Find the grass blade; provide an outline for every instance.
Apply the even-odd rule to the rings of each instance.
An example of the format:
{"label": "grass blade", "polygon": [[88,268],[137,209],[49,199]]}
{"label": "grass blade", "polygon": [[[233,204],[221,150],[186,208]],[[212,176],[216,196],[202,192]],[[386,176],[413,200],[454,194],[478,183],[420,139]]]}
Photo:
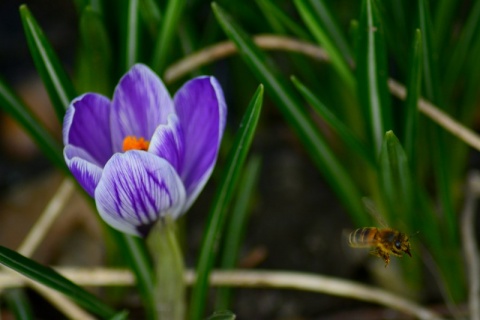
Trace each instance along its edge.
{"label": "grass blade", "polygon": [[[261,164],[260,158],[256,156],[250,159],[243,171],[236,198],[224,237],[224,242],[222,250],[222,258],[220,264],[222,270],[236,268],[240,247],[243,241],[246,225],[250,210],[252,198],[258,180]],[[232,292],[231,288],[222,287],[218,289],[217,293],[216,310],[225,310],[229,308]]]}
{"label": "grass blade", "polygon": [[26,5],[20,5],[20,14],[27,42],[37,70],[46,88],[59,121],[63,123],[63,118],[65,111],[68,107],[70,102],[76,95],[74,87],[71,81],[68,77],[53,49],[33,16]]}
{"label": "grass blade", "polygon": [[420,29],[415,30],[415,35],[410,61],[409,74],[407,84],[407,96],[405,104],[405,116],[404,139],[404,144],[406,153],[412,168],[416,166],[414,164],[416,157],[415,146],[415,142],[417,138],[417,131],[419,111],[417,106],[420,95],[422,68],[422,41]]}
{"label": "grass blade", "polygon": [[235,314],[234,314],[230,311],[226,311],[216,311],[210,316],[205,320],[235,320],[236,318]]}
{"label": "grass blade", "polygon": [[123,67],[124,71],[128,70],[138,61],[139,45],[139,0],[128,0],[126,15],[126,20],[125,24],[124,37],[125,41],[124,43],[124,47],[121,51],[122,54],[124,54]]}
{"label": "grass blade", "polygon": [[331,127],[340,137],[347,147],[362,158],[372,168],[376,168],[376,160],[372,153],[337,116],[319,100],[315,96],[314,94],[295,77],[291,77],[291,79],[294,84],[303,97],[309,102],[312,107]]}
{"label": "grass blade", "polygon": [[265,17],[269,22],[269,23],[277,34],[284,34],[290,32],[297,37],[301,39],[308,40],[311,38],[305,30],[289,17],[287,13],[281,9],[275,4],[268,0],[256,0],[256,2]]}
{"label": "grass blade", "polygon": [[197,278],[192,293],[189,319],[194,320],[202,319],[204,315],[209,276],[217,253],[216,247],[224,226],[226,218],[226,209],[229,204],[236,186],[254,135],[260,114],[263,98],[263,86],[260,85],[253,97],[240,125],[223,171],[222,177],[217,189],[207,221],[207,228],[204,234],[201,247],[200,255],[197,267]]}
{"label": "grass blade", "polygon": [[83,307],[87,310],[100,316],[106,318],[114,316],[116,313],[113,309],[103,303],[96,297],[82,288],[65,278],[55,271],[21,255],[10,249],[0,246],[0,263],[7,267],[16,271],[34,280],[60,292],[61,292]]}
{"label": "grass blade", "polygon": [[25,106],[10,88],[0,79],[0,108],[4,110],[7,114],[17,121],[35,142],[43,153],[49,158],[56,167],[62,169],[65,173],[69,173],[64,160],[61,146],[43,126],[33,113]]}
{"label": "grass blade", "polygon": [[112,73],[112,50],[108,34],[100,14],[88,5],[83,11],[80,18],[81,53],[77,77],[79,90],[81,92],[94,91],[107,96],[111,95],[112,89],[112,84],[110,76]]}
{"label": "grass blade", "polygon": [[258,79],[263,83],[287,121],[296,132],[318,168],[323,174],[351,214],[356,223],[360,225],[366,225],[369,220],[364,211],[360,194],[352,179],[342,166],[328,145],[319,134],[317,129],[311,118],[305,112],[302,103],[283,80],[282,76],[278,74],[277,70],[268,65],[264,54],[252,41],[215,2],[212,6],[217,19],[227,35],[236,45],[242,57]]}
{"label": "grass blade", "polygon": [[161,11],[157,3],[153,0],[140,0],[140,14],[152,38],[157,38],[160,24],[162,18],[161,15]]}
{"label": "grass blade", "polygon": [[[322,45],[328,53],[330,61],[331,61],[333,66],[336,70],[347,86],[350,92],[354,92],[355,84],[355,80],[346,60],[335,43],[330,37],[329,30],[323,25],[321,23],[323,15],[319,16],[317,11],[312,8],[307,0],[295,0],[294,2],[303,20],[318,43]],[[326,14],[327,19],[331,14]],[[324,24],[330,25],[328,21]]]}
{"label": "grass blade", "polygon": [[[478,43],[478,36],[480,33],[480,2],[477,1],[472,4],[473,8],[471,9],[458,41],[452,49],[453,53],[447,62],[447,70],[444,78],[445,84],[442,86],[447,89],[449,93],[452,93],[456,83],[459,79],[460,74],[464,71],[469,75],[474,74],[471,69],[468,68],[469,64],[467,64],[469,55],[473,52],[472,48]],[[477,58],[478,54],[474,57]],[[466,72],[465,69],[469,69]]]}
{"label": "grass blade", "polygon": [[366,118],[370,139],[376,154],[379,154],[385,132],[392,129],[392,118],[391,103],[387,84],[388,72],[386,58],[386,51],[383,31],[378,11],[373,0],[364,0],[362,6],[362,13],[359,28],[357,47],[357,90],[363,112]]}
{"label": "grass blade", "polygon": [[[452,187],[454,185],[450,169],[451,167],[451,156],[446,149],[447,146],[445,134],[436,124],[429,124],[428,129],[429,138],[431,142],[431,158],[433,165],[437,194],[443,214],[443,219],[442,223],[437,223],[438,227],[442,226],[442,232],[448,246],[447,250],[458,251],[460,244],[458,229],[457,217],[454,209]],[[419,8],[419,21],[422,32],[423,54],[423,62],[425,93],[426,98],[433,102],[441,108],[443,105],[443,100],[440,91],[438,76],[438,65],[435,53],[433,47],[433,32],[427,0],[421,0],[418,2]],[[446,275],[447,285],[454,300],[458,301],[464,297],[464,284],[457,281]],[[452,263],[446,263],[445,259],[437,259],[444,275],[451,274],[455,274],[459,269],[460,259],[452,259]]]}
{"label": "grass blade", "polygon": [[9,309],[13,314],[15,319],[20,320],[33,320],[34,316],[29,303],[28,297],[27,297],[23,288],[15,288],[7,290],[4,294],[9,308]]}
{"label": "grass blade", "polygon": [[[380,155],[380,179],[381,189],[388,206],[387,212],[389,217],[388,221],[393,225],[399,225],[406,215],[412,215],[413,211],[413,186],[407,157],[396,136],[392,131],[388,131],[385,135]],[[406,222],[410,222],[410,218]]]}
{"label": "grass blade", "polygon": [[161,24],[161,28],[156,41],[153,55],[152,68],[159,74],[163,74],[167,61],[167,55],[171,52],[169,49],[171,45],[178,28],[179,23],[185,6],[185,0],[171,0],[173,1],[168,1],[164,16]]}

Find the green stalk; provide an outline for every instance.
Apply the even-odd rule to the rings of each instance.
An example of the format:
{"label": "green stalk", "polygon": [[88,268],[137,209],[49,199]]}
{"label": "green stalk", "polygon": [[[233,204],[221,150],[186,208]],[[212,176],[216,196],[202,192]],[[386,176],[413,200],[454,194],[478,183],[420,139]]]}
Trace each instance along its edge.
{"label": "green stalk", "polygon": [[154,290],[154,298],[156,302],[156,312],[155,319],[185,320],[185,292],[183,256],[175,234],[175,221],[168,216],[158,221],[155,225],[147,239],[147,244],[151,255],[154,260],[154,273],[155,277]]}

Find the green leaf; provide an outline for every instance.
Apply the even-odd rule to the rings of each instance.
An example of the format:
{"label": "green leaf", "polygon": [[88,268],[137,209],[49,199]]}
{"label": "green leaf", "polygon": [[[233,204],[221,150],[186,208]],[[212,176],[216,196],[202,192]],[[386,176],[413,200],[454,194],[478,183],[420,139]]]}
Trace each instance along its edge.
{"label": "green leaf", "polygon": [[139,0],[128,0],[128,4],[126,14],[126,20],[124,34],[124,38],[125,40],[123,50],[121,51],[124,55],[124,62],[123,60],[124,71],[128,70],[138,61],[139,45]]}
{"label": "green leaf", "polygon": [[110,320],[127,320],[129,315],[130,314],[126,311],[122,311],[118,313],[109,319]]}
{"label": "green leaf", "polygon": [[5,291],[4,293],[9,309],[13,314],[15,319],[20,320],[27,320],[34,319],[34,316],[32,312],[28,298],[23,288],[16,288],[10,289]]}
{"label": "green leaf", "polygon": [[212,315],[207,318],[207,320],[234,320],[236,319],[236,315],[231,312],[232,311],[225,310],[223,311],[215,311]]}
{"label": "green leaf", "polygon": [[110,77],[112,73],[112,51],[110,42],[107,31],[104,25],[102,17],[92,7],[88,6],[83,10],[80,20],[81,53],[78,77],[79,83],[79,91],[84,92],[93,91],[110,97],[112,90],[112,83]]}
{"label": "green leaf", "polygon": [[305,86],[300,81],[294,77],[290,78],[303,97],[310,103],[313,108],[331,127],[340,137],[347,147],[363,159],[365,160],[368,165],[372,168],[376,168],[376,161],[371,151],[365,146],[363,142],[359,140],[349,128],[327,107]]}
{"label": "green leaf", "polygon": [[455,15],[458,5],[460,2],[456,0],[441,0],[436,2],[435,7],[435,18],[434,25],[435,29],[434,40],[433,38],[435,50],[442,50],[447,41],[450,37],[450,32],[455,29],[452,25],[452,21]]}
{"label": "green leaf", "polygon": [[440,104],[440,93],[438,65],[438,55],[433,46],[433,31],[429,9],[427,0],[418,0],[419,16],[419,27],[422,33],[421,38],[422,36],[423,67],[425,95],[426,98],[438,106],[442,107]]}
{"label": "green leaf", "polygon": [[217,254],[217,245],[225,224],[227,209],[238,181],[242,169],[253,138],[260,114],[263,98],[263,86],[260,85],[253,97],[244,115],[225,165],[220,183],[219,183],[207,221],[207,226],[203,237],[199,259],[197,267],[197,277],[193,289],[191,300],[190,315],[189,319],[194,320],[203,318],[206,302],[206,297],[208,289],[208,279]]}
{"label": "green leaf", "polygon": [[[480,33],[480,2],[478,1],[472,3],[473,6],[463,27],[457,42],[455,44],[452,49],[452,54],[447,63],[447,70],[445,76],[445,83],[443,86],[450,94],[455,90],[455,82],[459,80],[460,73],[461,74],[463,70],[467,75],[475,75],[469,67],[470,66],[468,56],[475,51],[472,47],[478,44],[478,36]],[[476,54],[475,58],[479,58]]]}
{"label": "green leaf", "polygon": [[[303,20],[318,43],[324,47],[328,54],[333,66],[336,70],[347,86],[350,92],[354,92],[355,88],[355,80],[349,67],[347,61],[351,61],[348,54],[348,45],[342,43],[347,41],[338,39],[344,39],[334,21],[330,13],[320,0],[315,3],[305,0],[295,0],[294,2]],[[342,47],[345,46],[345,48],[339,49],[340,42]],[[341,50],[345,50],[344,55],[343,55]],[[333,40],[331,36],[335,37]]]}
{"label": "green leaf", "polygon": [[[387,202],[389,219],[388,219],[392,225],[398,225],[406,216],[413,217],[413,185],[407,157],[397,138],[391,130],[385,134],[379,159],[380,165],[380,181],[381,189]],[[411,221],[408,218],[407,222]]]}
{"label": "green leaf", "polygon": [[231,19],[219,6],[213,3],[212,7],[218,21],[227,35],[236,45],[243,59],[255,75],[266,87],[276,105],[283,114],[285,118],[298,135],[314,162],[333,188],[358,225],[366,225],[369,220],[364,211],[360,194],[351,178],[342,166],[330,148],[320,135],[310,116],[306,114],[301,102],[284,80],[277,70],[269,66],[265,55],[240,28]]}
{"label": "green leaf", "polygon": [[413,42],[410,61],[409,74],[407,84],[407,96],[405,104],[405,117],[404,140],[405,150],[412,168],[415,167],[414,164],[416,158],[415,145],[416,147],[418,120],[419,115],[418,106],[418,102],[420,95],[422,68],[422,42],[421,33],[418,28],[415,33],[414,44]]}
{"label": "green leaf", "polygon": [[161,11],[157,3],[153,0],[140,0],[140,14],[143,20],[147,27],[147,29],[152,37],[153,38],[157,38],[160,24],[161,20]]}
{"label": "green leaf", "polygon": [[185,5],[186,0],[175,0],[171,1],[168,1],[164,17],[162,21],[160,31],[154,47],[153,60],[151,64],[154,70],[159,74],[163,74],[167,61],[167,55],[171,52],[170,48],[175,35],[178,30],[179,24]]}
{"label": "green leaf", "polygon": [[0,245],[0,263],[7,267],[16,271],[32,279],[64,294],[87,310],[100,316],[106,318],[114,316],[116,312],[108,306],[104,304],[96,297],[87,291],[62,276],[51,268],[42,265],[21,255],[14,251]]}
{"label": "green leaf", "polygon": [[277,34],[284,34],[288,31],[297,37],[301,39],[307,40],[311,38],[301,26],[300,26],[294,21],[291,18],[287,13],[269,0],[256,0],[256,2],[265,17],[269,22],[269,23]]}
{"label": "green leaf", "polygon": [[0,79],[0,108],[3,110],[23,127],[23,128],[35,142],[41,150],[52,162],[56,167],[62,169],[65,173],[69,173],[64,160],[61,145],[57,142],[36,117],[20,100],[10,88]]}
{"label": "green leaf", "polygon": [[[442,218],[441,223],[436,224],[442,226],[442,235],[449,247],[457,251],[460,245],[459,240],[457,215],[454,208],[452,188],[454,184],[451,174],[451,155],[447,150],[448,145],[444,131],[437,124],[429,123],[428,128],[428,137],[430,144],[430,156],[435,177],[435,185],[442,212]],[[443,104],[438,78],[438,64],[437,59],[438,55],[434,52],[433,45],[433,33],[427,0],[421,0],[418,2],[419,8],[419,22],[422,33],[423,69],[425,93],[426,98],[435,103],[438,107],[442,108]],[[464,296],[464,284],[447,277],[447,284],[454,301],[460,301]],[[437,257],[437,261],[444,263],[440,265],[443,274],[455,274],[459,269],[459,259],[452,259],[450,263],[446,263]]]}
{"label": "green leaf", "polygon": [[387,84],[388,72],[386,58],[386,52],[384,40],[384,32],[374,0],[363,0],[362,13],[359,28],[357,46],[357,90],[363,112],[366,118],[370,139],[376,154],[380,151],[384,135],[386,131],[392,129],[392,116],[390,96]]}
{"label": "green leaf", "polygon": [[46,37],[26,5],[21,5],[20,10],[21,18],[27,42],[37,70],[46,88],[58,118],[60,122],[63,122],[63,118],[65,111],[68,107],[70,102],[76,95],[72,82],[71,82]]}
{"label": "green leaf", "polygon": [[[236,198],[224,237],[220,266],[221,270],[232,269],[236,267],[241,244],[242,244],[249,215],[252,199],[258,179],[261,165],[260,157],[254,156],[249,161],[243,171],[238,190],[236,192]],[[217,296],[216,309],[222,310],[228,308],[231,300],[231,288],[220,287],[217,291]]]}

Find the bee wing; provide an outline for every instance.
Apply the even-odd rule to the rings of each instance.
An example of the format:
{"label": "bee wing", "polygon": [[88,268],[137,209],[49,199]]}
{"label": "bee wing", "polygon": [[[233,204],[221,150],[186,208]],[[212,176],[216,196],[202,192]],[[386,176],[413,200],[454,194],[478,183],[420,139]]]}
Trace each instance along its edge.
{"label": "bee wing", "polygon": [[362,197],[362,201],[368,213],[376,220],[377,220],[380,225],[384,228],[388,228],[388,225],[385,220],[380,214],[375,204],[370,198],[366,197]]}

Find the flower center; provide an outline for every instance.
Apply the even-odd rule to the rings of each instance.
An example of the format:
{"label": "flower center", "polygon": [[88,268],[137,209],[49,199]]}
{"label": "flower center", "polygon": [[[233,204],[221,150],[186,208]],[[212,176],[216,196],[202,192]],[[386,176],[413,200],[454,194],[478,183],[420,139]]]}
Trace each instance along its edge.
{"label": "flower center", "polygon": [[149,141],[144,139],[143,137],[138,138],[135,136],[128,136],[124,138],[123,143],[123,151],[125,152],[131,150],[140,150],[147,151],[149,146]]}

